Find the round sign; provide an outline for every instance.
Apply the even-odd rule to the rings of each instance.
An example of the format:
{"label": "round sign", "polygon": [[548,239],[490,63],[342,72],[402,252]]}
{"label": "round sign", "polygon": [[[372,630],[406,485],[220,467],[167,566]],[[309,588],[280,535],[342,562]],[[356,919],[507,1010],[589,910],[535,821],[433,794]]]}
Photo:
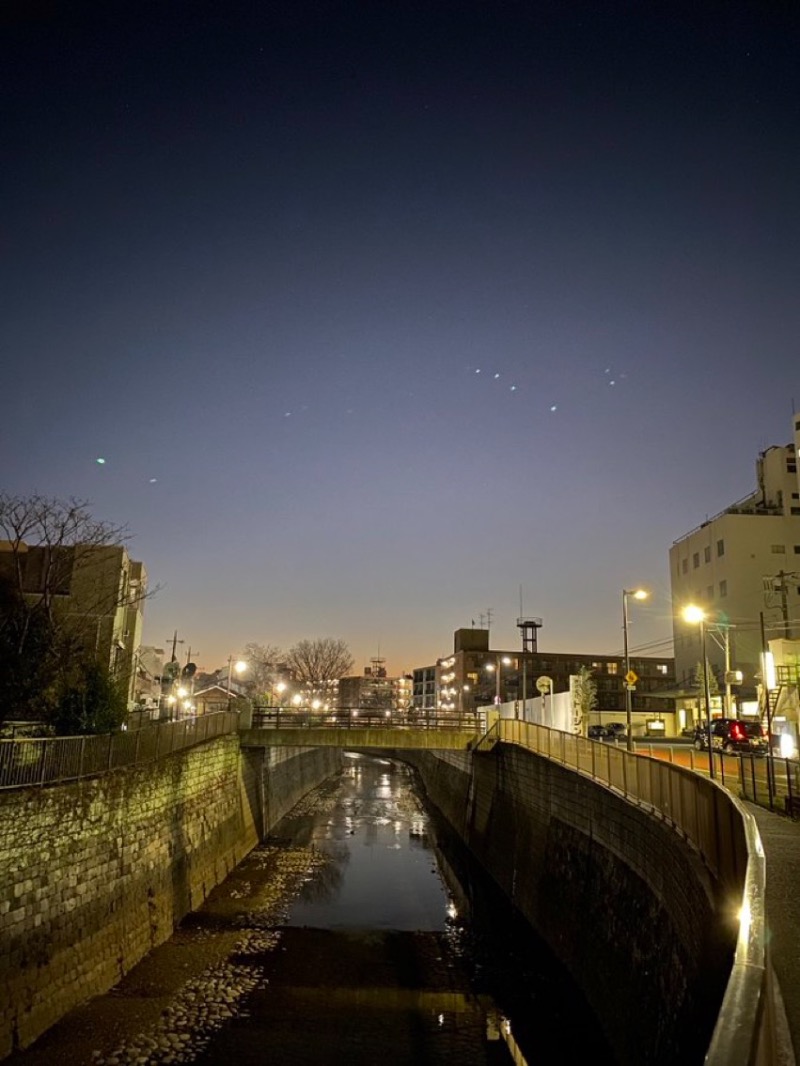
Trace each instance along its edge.
{"label": "round sign", "polygon": [[546,693],[552,690],[553,683],[549,677],[543,675],[538,678],[536,682],[536,687],[539,692],[544,695]]}

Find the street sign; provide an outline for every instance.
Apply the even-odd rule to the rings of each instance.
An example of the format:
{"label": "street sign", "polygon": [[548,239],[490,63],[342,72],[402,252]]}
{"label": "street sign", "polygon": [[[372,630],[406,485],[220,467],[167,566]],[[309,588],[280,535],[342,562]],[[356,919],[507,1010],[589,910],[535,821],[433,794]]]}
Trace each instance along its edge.
{"label": "street sign", "polygon": [[631,686],[635,685],[639,678],[637,674],[631,669],[625,676],[626,683]]}
{"label": "street sign", "polygon": [[543,695],[552,690],[552,680],[544,675],[538,678],[536,682],[536,689]]}

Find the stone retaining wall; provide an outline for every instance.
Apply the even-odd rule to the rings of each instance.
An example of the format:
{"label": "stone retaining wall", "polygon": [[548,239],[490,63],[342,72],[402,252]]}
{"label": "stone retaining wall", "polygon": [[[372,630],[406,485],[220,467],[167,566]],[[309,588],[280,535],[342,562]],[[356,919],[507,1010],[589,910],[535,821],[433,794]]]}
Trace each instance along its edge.
{"label": "stone retaining wall", "polygon": [[197,907],[297,800],[336,770],[341,754],[327,749],[289,749],[240,752],[239,737],[233,734],[154,763],[63,786],[0,793],[0,1057],[29,1044],[77,1003],[108,990],[154,947],[169,938],[180,919]]}
{"label": "stone retaining wall", "polygon": [[730,967],[736,927],[724,944],[711,939],[719,891],[693,851],[669,825],[595,782],[523,749],[500,744],[491,753],[402,755],[418,768],[428,797],[510,899],[569,970],[604,1029],[620,1064],[662,1064],[702,1062]]}

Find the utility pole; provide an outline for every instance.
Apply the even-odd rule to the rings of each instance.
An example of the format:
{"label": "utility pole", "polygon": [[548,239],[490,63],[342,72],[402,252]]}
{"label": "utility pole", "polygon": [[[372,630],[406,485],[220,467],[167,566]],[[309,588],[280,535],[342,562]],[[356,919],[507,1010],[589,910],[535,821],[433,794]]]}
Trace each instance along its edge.
{"label": "utility pole", "polygon": [[178,640],[178,633],[177,628],[174,632],[172,640],[172,650],[171,661],[177,661],[176,648],[177,650],[177,644],[185,644],[185,640]]}
{"label": "utility pole", "polygon": [[760,625],[762,649],[762,675],[761,680],[765,701],[768,743],[767,754],[767,781],[770,810],[773,810],[774,798],[774,759],[772,747],[772,715],[770,689],[768,683],[768,672],[767,668],[769,649],[765,632],[764,614],[762,610],[760,614]]}

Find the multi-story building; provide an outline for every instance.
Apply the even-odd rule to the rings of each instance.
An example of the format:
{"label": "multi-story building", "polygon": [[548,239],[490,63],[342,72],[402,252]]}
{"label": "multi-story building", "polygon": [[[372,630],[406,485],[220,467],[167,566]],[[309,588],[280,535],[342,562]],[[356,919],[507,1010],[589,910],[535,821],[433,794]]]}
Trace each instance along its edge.
{"label": "multi-story building", "polygon": [[762,649],[771,638],[800,636],[800,485],[796,468],[800,442],[800,417],[794,424],[795,444],[770,447],[759,455],[756,463],[757,489],[674,542],[669,552],[670,560],[676,675],[680,684],[690,682],[702,660],[700,627],[683,620],[683,610],[692,603],[705,611],[706,655],[721,685],[736,671],[743,672],[742,688],[733,694],[749,699],[754,695]]}
{"label": "multi-story building", "polygon": [[13,573],[26,600],[46,603],[61,625],[72,632],[86,650],[96,655],[99,662],[107,666],[110,674],[127,685],[129,705],[134,703],[136,682],[135,656],[141,641],[144,605],[147,581],[144,565],[131,559],[123,545],[92,545],[78,544],[67,547],[54,547],[0,542],[0,573]]}
{"label": "multi-story building", "polygon": [[338,683],[338,705],[340,709],[353,708],[369,711],[387,711],[393,715],[406,716],[411,705],[412,691],[412,679],[406,676],[391,677],[387,676],[384,659],[372,658],[370,666],[364,667],[364,674],[341,678]]}
{"label": "multi-story building", "polygon": [[[489,647],[489,629],[460,629],[455,632],[453,653],[438,660],[435,669],[436,712],[442,714],[473,713],[480,707],[495,703],[521,702],[539,696],[538,680],[548,678],[551,692],[570,691],[570,677],[579,673],[582,667],[589,671],[597,687],[597,706],[590,721],[599,723],[626,718],[626,668],[624,656],[607,654],[582,654],[533,650],[496,650]],[[670,734],[675,731],[673,701],[660,694],[674,687],[674,660],[670,657],[648,657],[634,654],[629,657],[630,668],[637,675],[632,692],[632,721],[634,732],[647,732],[649,721],[667,719],[663,731]]]}
{"label": "multi-story building", "polygon": [[429,716],[436,711],[436,694],[437,690],[436,677],[437,669],[434,665],[414,669],[412,675],[412,702],[411,711],[416,716],[424,715]]}
{"label": "multi-story building", "polygon": [[138,650],[137,659],[135,699],[139,707],[158,708],[162,691],[161,680],[165,658],[165,652],[163,648],[141,645]]}

